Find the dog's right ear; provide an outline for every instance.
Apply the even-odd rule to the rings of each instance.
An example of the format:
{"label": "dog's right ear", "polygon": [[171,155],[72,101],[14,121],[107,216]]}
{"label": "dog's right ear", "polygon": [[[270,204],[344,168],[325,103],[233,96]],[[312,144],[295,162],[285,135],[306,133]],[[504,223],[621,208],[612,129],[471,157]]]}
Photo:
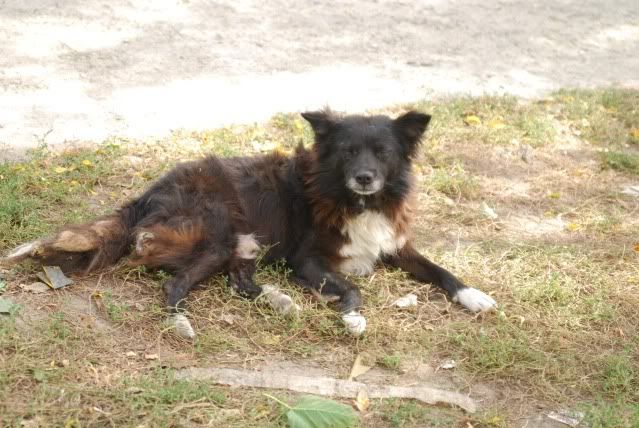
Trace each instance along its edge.
{"label": "dog's right ear", "polygon": [[334,129],[337,123],[337,118],[331,111],[327,109],[327,110],[308,112],[301,113],[302,117],[309,122],[316,136],[319,138],[325,137],[327,135]]}

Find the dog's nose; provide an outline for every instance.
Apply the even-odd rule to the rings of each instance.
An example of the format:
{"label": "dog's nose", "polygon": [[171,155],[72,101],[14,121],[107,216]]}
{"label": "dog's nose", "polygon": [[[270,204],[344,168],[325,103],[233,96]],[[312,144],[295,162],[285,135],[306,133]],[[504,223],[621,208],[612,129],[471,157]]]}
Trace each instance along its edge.
{"label": "dog's nose", "polygon": [[358,184],[362,185],[363,186],[369,185],[372,183],[373,179],[373,174],[369,172],[361,172],[363,173],[358,173],[355,178]]}

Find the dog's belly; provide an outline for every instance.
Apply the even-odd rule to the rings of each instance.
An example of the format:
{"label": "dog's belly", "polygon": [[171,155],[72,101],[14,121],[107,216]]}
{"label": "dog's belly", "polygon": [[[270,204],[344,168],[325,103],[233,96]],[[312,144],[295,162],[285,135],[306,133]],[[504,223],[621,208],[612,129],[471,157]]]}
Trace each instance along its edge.
{"label": "dog's belly", "polygon": [[406,244],[406,237],[398,233],[393,222],[380,212],[372,211],[364,211],[363,213],[349,220],[343,227],[341,232],[345,237],[349,238],[349,242],[342,246],[339,252],[344,259],[339,266],[340,272],[344,274],[367,275],[372,272],[376,263],[382,255],[394,254]]}

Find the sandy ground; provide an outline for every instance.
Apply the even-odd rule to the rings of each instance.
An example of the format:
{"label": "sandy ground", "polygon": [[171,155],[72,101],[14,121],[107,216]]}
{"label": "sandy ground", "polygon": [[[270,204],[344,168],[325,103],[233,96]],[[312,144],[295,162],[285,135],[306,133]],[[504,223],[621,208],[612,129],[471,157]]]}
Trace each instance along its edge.
{"label": "sandy ground", "polygon": [[362,0],[299,2],[288,0],[255,1],[249,0],[168,0],[153,2],[129,0],[29,0],[0,0],[0,145],[4,145],[0,159],[8,159],[41,142],[56,144],[67,142],[100,141],[112,135],[135,138],[161,137],[175,129],[204,129],[227,124],[260,121],[279,111],[297,111],[329,105],[339,110],[358,111],[390,104],[455,93],[507,92],[526,97],[538,96],[563,86],[639,85],[639,9],[635,0],[613,0],[603,3],[595,0],[529,1]]}

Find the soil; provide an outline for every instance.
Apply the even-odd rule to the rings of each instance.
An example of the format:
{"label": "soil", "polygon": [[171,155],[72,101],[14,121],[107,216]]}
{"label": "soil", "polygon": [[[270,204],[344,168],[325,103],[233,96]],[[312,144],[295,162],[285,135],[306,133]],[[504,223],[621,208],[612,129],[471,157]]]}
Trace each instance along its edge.
{"label": "soil", "polygon": [[176,129],[205,129],[233,123],[247,123],[266,119],[274,113],[314,109],[327,105],[349,112],[450,94],[495,92],[534,97],[565,86],[639,85],[639,11],[634,0],[614,0],[609,2],[566,0],[559,2],[459,0],[377,1],[350,0],[341,2],[237,1],[172,0],[164,2],[108,1],[0,0],[0,145],[4,146],[0,159],[10,159],[41,143],[99,142],[110,136],[137,138],[162,137]]}

